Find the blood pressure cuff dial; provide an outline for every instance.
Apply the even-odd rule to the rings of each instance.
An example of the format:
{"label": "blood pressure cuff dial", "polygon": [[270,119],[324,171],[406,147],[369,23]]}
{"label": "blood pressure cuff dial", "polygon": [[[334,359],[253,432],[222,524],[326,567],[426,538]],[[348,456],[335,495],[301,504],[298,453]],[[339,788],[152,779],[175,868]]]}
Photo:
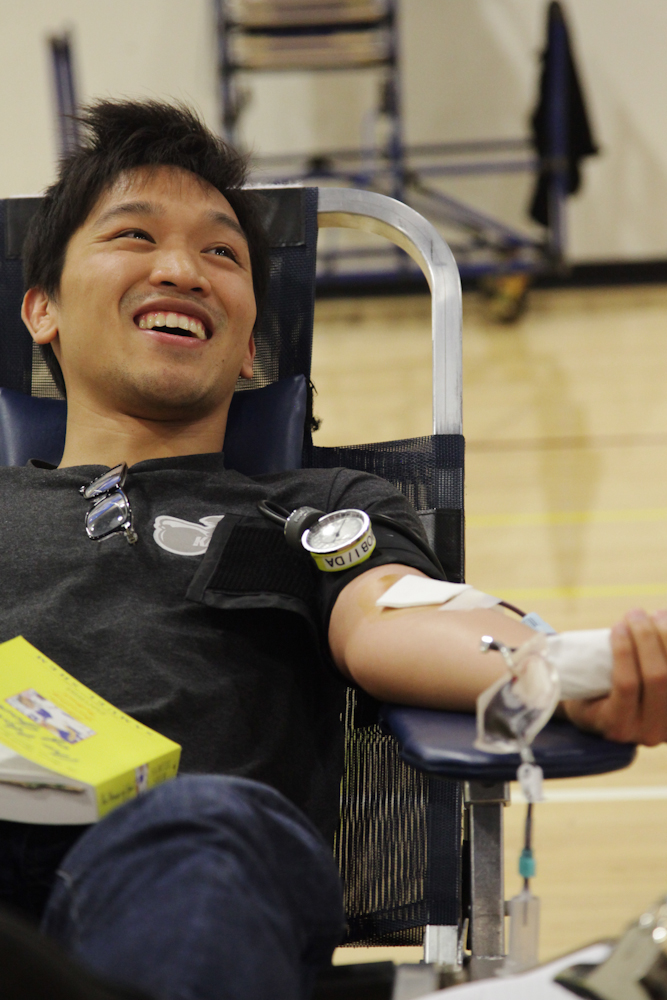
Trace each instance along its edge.
{"label": "blood pressure cuff dial", "polygon": [[373,567],[400,562],[437,579],[443,579],[442,574],[424,553],[397,528],[393,530],[383,525],[372,526],[378,543],[371,557],[349,569],[334,573],[319,571],[309,553],[291,548],[285,541],[282,527],[262,517],[226,514],[216,527],[202,562],[186,593],[188,599],[212,607],[229,610],[272,608],[296,613],[306,620],[326,645],[330,615],[338,595],[351,580]]}
{"label": "blood pressure cuff dial", "polygon": [[341,591],[356,577],[377,566],[398,563],[419,570],[429,577],[440,580],[446,579],[444,574],[411,539],[401,532],[399,524],[393,529],[383,524],[373,524],[373,515],[369,512],[377,544],[370,558],[346,570],[335,573],[318,573],[321,578],[319,589],[321,605],[321,618],[327,631],[330,617],[335,603]]}

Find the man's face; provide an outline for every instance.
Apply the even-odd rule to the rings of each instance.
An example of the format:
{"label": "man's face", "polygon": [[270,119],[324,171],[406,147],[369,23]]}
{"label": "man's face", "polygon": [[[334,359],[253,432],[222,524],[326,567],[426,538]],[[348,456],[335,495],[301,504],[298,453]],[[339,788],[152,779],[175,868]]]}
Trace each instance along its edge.
{"label": "man's face", "polygon": [[123,176],[103,194],[80,229],[74,233],[68,245],[57,301],[48,301],[56,335],[52,345],[63,369],[69,399],[90,407],[150,420],[193,420],[226,408],[239,374],[250,378],[254,353],[252,333],[256,312],[248,247],[233,210],[221,192],[179,168],[160,167],[153,170],[142,168]]}

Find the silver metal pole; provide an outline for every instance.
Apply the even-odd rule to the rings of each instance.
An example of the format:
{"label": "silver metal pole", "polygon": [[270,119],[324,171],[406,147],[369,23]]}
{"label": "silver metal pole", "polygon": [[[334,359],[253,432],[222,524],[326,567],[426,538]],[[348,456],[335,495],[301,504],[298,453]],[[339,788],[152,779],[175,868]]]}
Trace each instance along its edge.
{"label": "silver metal pole", "polygon": [[355,228],[383,236],[403,249],[420,266],[430,285],[432,300],[433,386],[433,434],[462,434],[462,296],[459,272],[450,248],[434,227],[413,209],[399,201],[374,192],[343,188],[319,188],[318,226]]}
{"label": "silver metal pole", "polygon": [[509,785],[503,782],[490,784],[478,781],[469,781],[464,784],[464,800],[469,813],[471,884],[471,978],[487,978],[504,960],[505,951],[504,930],[505,905],[504,892],[503,829],[503,808],[509,801]]}

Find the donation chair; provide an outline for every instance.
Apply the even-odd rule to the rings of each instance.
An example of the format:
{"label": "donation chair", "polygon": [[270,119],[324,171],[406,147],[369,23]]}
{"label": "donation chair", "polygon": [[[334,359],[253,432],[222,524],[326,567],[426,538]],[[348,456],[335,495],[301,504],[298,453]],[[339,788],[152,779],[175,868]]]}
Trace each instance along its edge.
{"label": "donation chair", "polygon": [[[302,467],[348,467],[385,477],[406,495],[417,510],[432,545],[452,582],[464,579],[463,467],[464,444],[461,432],[461,288],[456,265],[448,246],[435,229],[412,209],[383,195],[348,188],[264,188],[266,226],[271,247],[271,284],[257,335],[257,355],[253,380],[238,387],[231,409],[224,447],[227,465],[249,475]],[[467,948],[475,976],[491,975],[504,955],[504,909],[502,813],[519,761],[517,756],[493,756],[474,749],[474,716],[377,704],[362,692],[349,688],[346,715],[346,760],[341,792],[341,821],[334,848],[344,882],[348,927],[346,944],[424,945],[424,961],[459,968]],[[433,436],[326,449],[313,445],[310,373],[318,226],[351,226],[383,235],[407,252],[422,267],[431,288],[433,343]],[[13,198],[0,202],[0,464],[17,465],[32,457],[58,463],[63,448],[66,406],[21,321],[21,246],[37,198]],[[602,773],[629,765],[635,749],[582,733],[567,723],[553,721],[537,739],[534,753],[547,778]]]}

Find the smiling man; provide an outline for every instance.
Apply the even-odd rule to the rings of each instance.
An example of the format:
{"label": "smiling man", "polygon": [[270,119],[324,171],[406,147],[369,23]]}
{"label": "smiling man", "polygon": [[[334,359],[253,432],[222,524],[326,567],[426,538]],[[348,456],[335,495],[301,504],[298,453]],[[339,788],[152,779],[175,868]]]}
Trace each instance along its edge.
{"label": "smiling man", "polygon": [[257,317],[248,240],[226,196],[194,175],[170,166],[136,169],[118,176],[68,242],[65,264],[57,289],[36,285],[28,290],[22,314],[37,343],[52,346],[67,387],[68,405],[67,439],[61,466],[112,463],[114,455],[127,455],[131,462],[166,455],[221,451],[227,412],[238,375],[250,378],[255,350],[252,332]]}
{"label": "smiling man", "polygon": [[[222,450],[228,410],[237,379],[252,376],[255,323],[267,282],[267,259],[257,194],[242,189],[245,164],[188,110],[151,102],[100,102],[83,113],[84,143],[66,162],[41,203],[23,250],[27,287],[22,316],[68,398],[67,443],[57,470],[40,463],[2,470],[0,641],[20,634],[101,696],[183,746],[181,777],[136,799],[89,829],[0,822],[0,901],[30,916],[90,968],[162,998],[304,998],[342,935],[341,892],[329,845],[337,822],[343,743],[341,718],[346,682],[352,680],[380,699],[471,710],[477,695],[505,670],[498,654],[479,654],[479,637],[488,631],[513,646],[531,637],[530,629],[491,610],[442,613],[431,608],[379,610],[375,599],[404,574],[440,575],[415,538],[420,522],[405,500],[384,481],[347,470],[306,470],[248,478],[225,468]],[[614,631],[615,686],[609,698],[567,706],[572,718],[618,739],[656,743],[667,737],[667,622],[637,614]],[[395,519],[397,531],[377,529],[378,545],[370,560],[342,573],[320,574],[306,553],[291,554],[278,528],[256,510],[263,499],[290,510],[307,505],[326,511],[353,508]],[[90,483],[112,499],[119,517],[98,543],[94,511],[80,493]],[[170,530],[194,531],[200,542],[190,548],[173,544]]]}

